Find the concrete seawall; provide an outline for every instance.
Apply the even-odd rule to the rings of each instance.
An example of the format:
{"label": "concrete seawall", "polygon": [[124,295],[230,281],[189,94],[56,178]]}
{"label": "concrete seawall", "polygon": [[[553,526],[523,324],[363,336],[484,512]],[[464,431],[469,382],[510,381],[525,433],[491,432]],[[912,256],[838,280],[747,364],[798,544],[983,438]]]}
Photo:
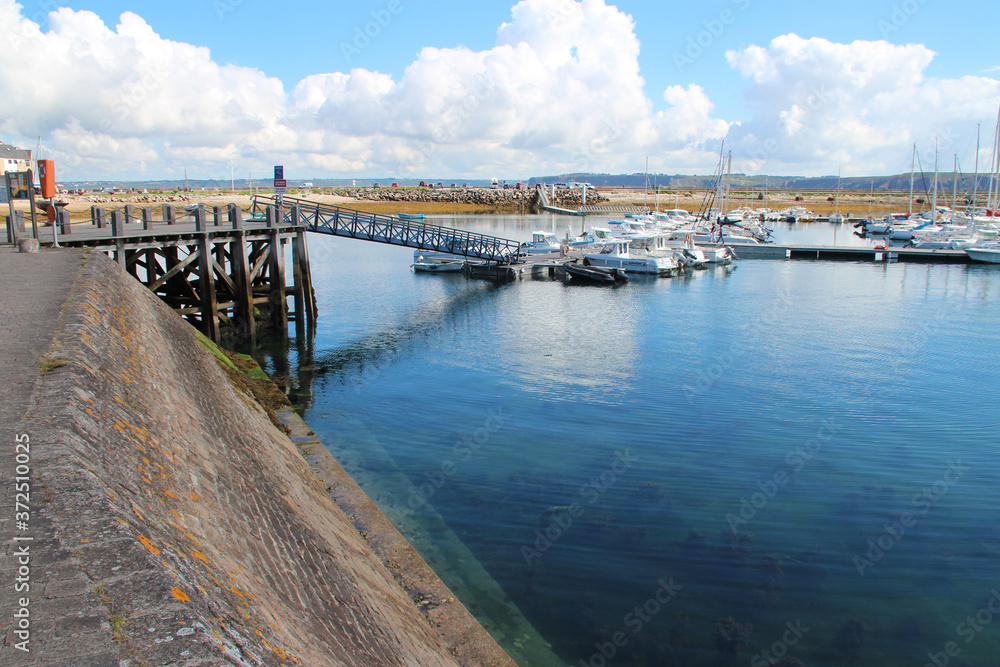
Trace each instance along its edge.
{"label": "concrete seawall", "polygon": [[[234,385],[189,325],[101,253],[88,257],[64,307],[55,342],[43,361],[44,374],[24,428],[31,436],[35,496],[60,545],[72,558],[64,567],[79,570],[78,582],[93,592],[108,615],[100,625],[110,633],[117,656],[133,665],[514,665],[369,501],[354,494],[348,517],[293,442],[273,425],[261,406]],[[358,531],[359,522],[372,527],[372,536]]]}

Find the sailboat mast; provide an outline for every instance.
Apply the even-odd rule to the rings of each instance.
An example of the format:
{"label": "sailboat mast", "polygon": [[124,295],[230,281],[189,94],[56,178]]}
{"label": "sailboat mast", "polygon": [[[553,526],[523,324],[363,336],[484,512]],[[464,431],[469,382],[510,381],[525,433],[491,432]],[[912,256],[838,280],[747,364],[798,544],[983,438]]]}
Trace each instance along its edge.
{"label": "sailboat mast", "polygon": [[991,154],[990,166],[989,187],[986,208],[992,211],[992,205],[994,188],[995,174],[995,166],[998,150],[998,140],[1000,140],[1000,111],[998,111],[998,120],[994,135],[993,150]]}
{"label": "sailboat mast", "polygon": [[957,188],[958,164],[957,153],[954,156],[953,181],[953,194],[952,209],[957,209]]}
{"label": "sailboat mast", "polygon": [[914,174],[916,151],[916,145],[914,142],[912,151],[911,162],[911,175],[910,182],[909,205],[909,212],[912,216],[913,195],[914,189]]}
{"label": "sailboat mast", "polygon": [[974,219],[977,202],[979,175],[978,168],[979,164],[980,138],[981,123],[977,123],[977,146],[975,160],[974,194],[973,199],[970,217]]}
{"label": "sailboat mast", "polygon": [[644,211],[648,213],[648,155],[645,160],[644,183]]}
{"label": "sailboat mast", "polygon": [[932,223],[937,223],[937,206],[938,184],[938,142],[936,138],[935,143],[935,162],[934,160],[935,167],[934,190],[932,200]]}
{"label": "sailboat mast", "polygon": [[839,196],[841,189],[841,167],[838,167],[838,180],[837,193],[835,199],[835,213],[839,213]]}
{"label": "sailboat mast", "polygon": [[727,156],[726,181],[724,193],[724,198],[723,215],[727,217],[729,204],[731,181],[731,173],[732,151],[730,150]]}
{"label": "sailboat mast", "polygon": [[[998,114],[996,130],[996,143],[994,163],[990,165],[993,173],[991,175],[991,185],[1000,173],[1000,107],[998,107]],[[1000,182],[993,189],[995,200],[990,210],[996,211],[1000,202]]]}

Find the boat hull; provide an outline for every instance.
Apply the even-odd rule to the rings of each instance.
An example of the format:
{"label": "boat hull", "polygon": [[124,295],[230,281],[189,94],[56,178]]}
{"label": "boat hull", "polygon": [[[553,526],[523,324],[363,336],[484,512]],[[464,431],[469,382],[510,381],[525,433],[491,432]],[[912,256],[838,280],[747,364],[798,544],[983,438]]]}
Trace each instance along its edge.
{"label": "boat hull", "polygon": [[1000,264],[1000,249],[967,248],[966,252],[973,261],[985,263]]}
{"label": "boat hull", "polygon": [[463,262],[418,262],[413,264],[413,269],[418,272],[439,273],[450,273],[461,272],[463,267]]}
{"label": "boat hull", "polygon": [[630,258],[610,256],[594,255],[584,255],[591,266],[615,269],[624,269],[630,274],[671,275],[677,268],[675,263],[667,258]]}

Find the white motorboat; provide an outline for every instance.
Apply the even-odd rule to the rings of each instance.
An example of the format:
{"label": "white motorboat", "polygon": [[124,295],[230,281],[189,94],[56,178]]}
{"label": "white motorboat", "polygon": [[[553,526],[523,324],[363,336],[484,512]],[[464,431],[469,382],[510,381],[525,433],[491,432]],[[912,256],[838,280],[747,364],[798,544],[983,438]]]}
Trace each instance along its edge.
{"label": "white motorboat", "polygon": [[604,245],[600,252],[584,254],[584,257],[589,265],[608,268],[624,269],[630,274],[636,274],[671,275],[678,270],[679,264],[673,256],[657,256],[644,251],[630,252],[630,239],[619,239]]}
{"label": "white motorboat", "polygon": [[447,253],[442,253],[424,250],[414,250],[412,269],[418,272],[433,272],[437,273],[454,272],[460,272],[463,268],[467,258]]}
{"label": "white motorboat", "polygon": [[536,254],[537,253],[549,253],[560,252],[561,245],[554,233],[541,231],[534,231],[532,234],[532,241],[523,243],[521,247],[521,252]]}
{"label": "white motorboat", "polygon": [[845,222],[845,218],[843,214],[839,213],[834,213],[829,216],[828,221],[830,223],[836,224],[840,224]]}

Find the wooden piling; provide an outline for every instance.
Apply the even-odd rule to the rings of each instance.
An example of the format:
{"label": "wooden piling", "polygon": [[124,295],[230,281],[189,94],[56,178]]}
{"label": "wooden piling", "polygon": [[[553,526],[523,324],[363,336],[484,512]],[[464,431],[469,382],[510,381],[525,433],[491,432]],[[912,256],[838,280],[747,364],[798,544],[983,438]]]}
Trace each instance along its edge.
{"label": "wooden piling", "polygon": [[115,261],[125,269],[127,260],[125,249],[125,244],[123,236],[124,230],[124,212],[120,210],[111,211],[111,232],[114,239],[116,247],[115,254]]}
{"label": "wooden piling", "polygon": [[153,213],[152,209],[147,209],[143,208],[141,212],[142,216],[143,230],[146,231],[151,231],[153,227]]}
{"label": "wooden piling", "polygon": [[252,289],[252,282],[249,259],[242,219],[242,210],[232,203],[229,207],[229,216],[232,227],[236,232],[236,236],[230,245],[231,268],[236,294],[236,304],[234,324],[238,336],[255,338],[256,326]]}
{"label": "wooden piling", "polygon": [[[270,296],[269,301],[271,326],[278,330],[282,338],[286,338],[288,333],[288,316],[283,244],[280,233],[276,229],[270,235],[268,264],[270,283]],[[277,211],[274,207],[268,206],[268,215],[269,227],[273,228]]]}
{"label": "wooden piling", "polygon": [[[198,245],[200,312],[203,333],[217,344],[220,339],[220,334],[218,322],[218,310],[215,283],[215,271],[212,258],[211,239],[206,235],[199,239]],[[204,210],[199,212],[204,219]]]}

